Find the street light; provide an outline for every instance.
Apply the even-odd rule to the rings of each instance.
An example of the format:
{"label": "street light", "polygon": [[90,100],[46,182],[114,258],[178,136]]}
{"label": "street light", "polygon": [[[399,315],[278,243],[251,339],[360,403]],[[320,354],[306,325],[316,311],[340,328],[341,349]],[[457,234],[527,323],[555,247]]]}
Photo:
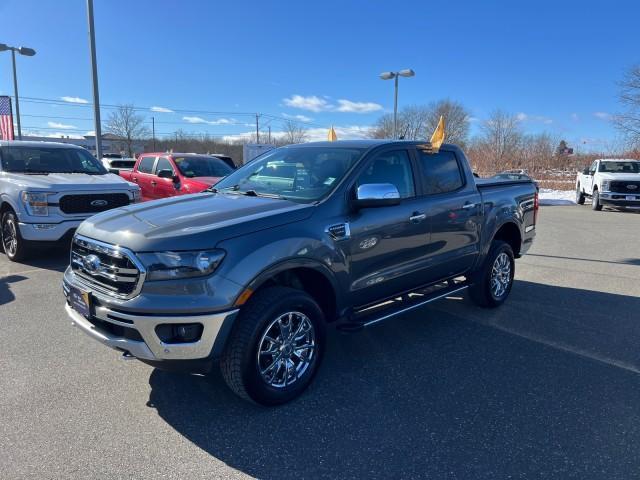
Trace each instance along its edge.
{"label": "street light", "polygon": [[17,52],[22,55],[27,56],[34,56],[36,53],[34,49],[26,47],[15,47],[9,46],[5,44],[0,44],[0,52],[10,50],[12,53],[13,75],[14,85],[14,94],[15,98],[16,114],[18,135],[18,139],[21,140],[21,125],[20,121],[19,100],[16,67],[15,53]]}
{"label": "street light", "polygon": [[396,72],[383,72],[380,76],[381,79],[386,80],[395,79],[394,108],[393,131],[393,138],[396,139],[397,137],[397,109],[398,87],[398,80],[400,76],[405,77],[411,77],[415,76],[415,72],[411,69],[406,69]]}

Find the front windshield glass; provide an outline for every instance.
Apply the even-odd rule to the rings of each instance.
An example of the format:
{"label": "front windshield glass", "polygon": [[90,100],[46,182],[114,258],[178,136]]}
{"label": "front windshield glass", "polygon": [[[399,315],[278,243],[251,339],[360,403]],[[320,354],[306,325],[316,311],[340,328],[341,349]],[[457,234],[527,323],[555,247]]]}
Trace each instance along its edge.
{"label": "front windshield glass", "polygon": [[599,168],[598,172],[615,173],[640,173],[640,162],[636,161],[609,161],[605,162],[601,162]]}
{"label": "front windshield glass", "polygon": [[2,148],[1,155],[2,169],[7,172],[34,174],[67,173],[81,173],[95,175],[102,175],[108,173],[101,163],[87,151],[79,148],[47,147],[9,146]]}
{"label": "front windshield glass", "polygon": [[216,185],[216,190],[282,197],[298,202],[311,202],[321,199],[335,187],[350,168],[364,153],[364,149],[327,147],[288,147],[273,150],[237,170]]}
{"label": "front windshield glass", "polygon": [[215,157],[205,156],[186,156],[184,157],[174,157],[174,161],[183,176],[190,178],[197,177],[223,177],[234,171],[225,162]]}

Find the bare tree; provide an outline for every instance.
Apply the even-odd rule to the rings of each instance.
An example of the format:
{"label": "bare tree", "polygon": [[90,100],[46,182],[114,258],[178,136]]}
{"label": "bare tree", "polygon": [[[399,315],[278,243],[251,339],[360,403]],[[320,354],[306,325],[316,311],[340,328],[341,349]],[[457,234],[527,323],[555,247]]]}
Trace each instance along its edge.
{"label": "bare tree", "polygon": [[[426,138],[426,121],[429,113],[426,106],[412,105],[403,108],[398,114],[398,126],[397,133],[399,138],[410,140],[420,140]],[[385,114],[379,118],[373,126],[370,134],[371,138],[393,138],[393,114]]]}
{"label": "bare tree", "polygon": [[470,125],[470,112],[460,103],[449,99],[445,99],[429,104],[428,113],[426,120],[426,132],[433,132],[437,125],[441,116],[445,119],[445,142],[452,143],[464,147],[468,140]]}
{"label": "bare tree", "polygon": [[307,136],[307,132],[305,128],[298,123],[291,120],[286,120],[288,121],[283,122],[282,129],[284,134],[279,140],[285,144],[295,144],[302,143],[306,140]]}
{"label": "bare tree", "polygon": [[619,100],[623,107],[624,111],[614,116],[613,121],[615,125],[624,135],[628,141],[629,146],[636,149],[640,147],[640,65],[636,65],[629,70],[620,84]]}
{"label": "bare tree", "polygon": [[106,131],[121,138],[126,145],[129,157],[133,157],[133,142],[148,136],[149,130],[144,124],[144,117],[136,114],[133,105],[120,105],[117,109],[110,114],[106,126]]}
{"label": "bare tree", "polygon": [[498,165],[509,166],[513,166],[515,160],[518,154],[522,139],[522,134],[518,120],[516,116],[498,109],[493,111],[481,127],[482,135],[481,142]]}

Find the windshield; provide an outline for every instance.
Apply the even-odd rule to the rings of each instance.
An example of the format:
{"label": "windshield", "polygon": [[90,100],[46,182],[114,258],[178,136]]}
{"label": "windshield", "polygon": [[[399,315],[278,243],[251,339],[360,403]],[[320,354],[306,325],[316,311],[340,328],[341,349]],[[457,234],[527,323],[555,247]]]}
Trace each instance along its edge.
{"label": "windshield", "polygon": [[187,156],[185,157],[174,157],[174,161],[183,176],[190,178],[195,177],[224,177],[233,171],[225,162],[215,157],[205,156]]}
{"label": "windshield", "polygon": [[605,162],[601,162],[599,168],[598,172],[617,173],[640,173],[640,162],[636,161],[620,161],[612,162],[609,161]]}
{"label": "windshield", "polygon": [[82,173],[96,175],[102,175],[108,173],[101,163],[86,150],[78,148],[41,147],[7,146],[2,149],[2,169],[7,172],[20,173],[46,174],[53,173]]}
{"label": "windshield", "polygon": [[350,168],[364,153],[364,149],[327,147],[288,147],[273,150],[261,156],[233,173],[216,185],[216,191],[226,190],[244,193],[249,192],[259,195],[274,195],[296,201],[309,202],[318,200],[326,195],[335,187]]}

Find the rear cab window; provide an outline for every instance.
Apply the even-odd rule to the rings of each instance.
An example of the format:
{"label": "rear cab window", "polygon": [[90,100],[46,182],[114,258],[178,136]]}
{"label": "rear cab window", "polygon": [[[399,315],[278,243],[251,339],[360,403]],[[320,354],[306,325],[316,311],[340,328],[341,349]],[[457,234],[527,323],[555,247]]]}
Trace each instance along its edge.
{"label": "rear cab window", "polygon": [[140,161],[138,167],[138,172],[143,173],[147,173],[151,174],[152,172],[156,157],[154,156],[144,156]]}
{"label": "rear cab window", "polygon": [[434,154],[427,153],[417,148],[418,161],[422,170],[422,181],[424,188],[424,194],[431,195],[440,194],[458,190],[463,187],[464,181],[459,163],[454,152],[448,151],[440,151]]}

